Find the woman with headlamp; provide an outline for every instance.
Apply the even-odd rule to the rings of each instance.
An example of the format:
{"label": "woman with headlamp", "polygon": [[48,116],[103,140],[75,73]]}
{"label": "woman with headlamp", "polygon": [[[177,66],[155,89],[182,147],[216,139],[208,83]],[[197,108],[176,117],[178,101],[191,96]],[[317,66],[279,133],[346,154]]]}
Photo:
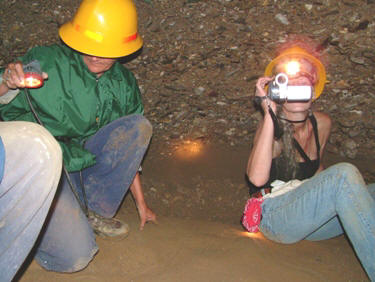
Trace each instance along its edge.
{"label": "woman with headlamp", "polygon": [[[370,278],[375,280],[375,185],[366,186],[359,171],[352,165],[347,163],[340,163],[324,170],[321,160],[331,129],[331,119],[326,113],[311,111],[312,102],[319,97],[324,87],[325,79],[325,69],[321,62],[301,47],[295,46],[287,49],[272,61],[266,69],[265,76],[257,81],[255,94],[264,114],[256,133],[248,162],[247,171],[252,193],[245,209],[243,224],[250,231],[255,231],[259,228],[266,237],[279,243],[293,243],[304,239],[313,240],[322,240],[337,236],[345,232],[350,240],[363,266]],[[282,100],[271,99],[269,89],[273,80],[271,74],[286,73],[288,85],[281,91],[286,98]],[[301,86],[305,86],[304,91],[311,91],[311,98],[298,100],[294,90]],[[293,93],[293,100],[288,100],[289,93]],[[307,93],[302,93],[304,98]]]}

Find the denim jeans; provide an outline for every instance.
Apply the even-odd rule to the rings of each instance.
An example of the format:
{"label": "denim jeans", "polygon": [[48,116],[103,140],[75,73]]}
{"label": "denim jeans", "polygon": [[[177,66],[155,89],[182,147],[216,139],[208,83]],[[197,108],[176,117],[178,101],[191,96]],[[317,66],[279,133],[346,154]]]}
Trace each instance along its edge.
{"label": "denim jeans", "polygon": [[358,257],[371,280],[375,280],[375,185],[366,186],[359,171],[352,165],[347,163],[340,163],[324,170],[300,185],[294,190],[273,198],[265,198],[262,207],[262,220],[260,226],[262,233],[269,239],[277,242],[289,244],[305,239],[310,240],[323,240],[337,236],[345,232],[350,240]]}
{"label": "denim jeans", "polygon": [[[153,129],[147,119],[140,115],[130,115],[114,121],[102,128],[93,136],[86,141],[85,148],[96,155],[96,165],[82,170],[82,178],[89,209],[105,217],[113,217],[120,205],[131,184],[138,169],[148,146]],[[91,261],[98,249],[93,231],[86,217],[74,195],[65,176],[61,179],[60,190],[57,196],[51,216],[37,250],[36,259],[40,265],[49,270],[61,272],[73,272],[83,269]],[[71,173],[70,177],[82,201],[83,196],[79,173]]]}
{"label": "denim jeans", "polygon": [[60,146],[48,131],[35,123],[17,121],[13,122],[0,122],[0,133],[5,147],[5,160],[4,175],[0,185],[0,281],[11,281],[34,245],[42,228],[54,197],[60,179],[62,163],[62,154]]}

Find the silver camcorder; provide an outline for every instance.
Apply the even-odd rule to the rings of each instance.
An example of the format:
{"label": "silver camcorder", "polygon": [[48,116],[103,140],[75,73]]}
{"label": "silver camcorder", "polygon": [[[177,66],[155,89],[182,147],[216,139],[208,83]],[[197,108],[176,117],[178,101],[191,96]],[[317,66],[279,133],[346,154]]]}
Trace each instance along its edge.
{"label": "silver camcorder", "polygon": [[292,102],[304,102],[308,101],[312,99],[312,86],[288,86],[288,76],[284,73],[278,73],[275,78],[269,85],[268,90],[267,96],[273,101],[280,103],[287,102],[285,101]]}

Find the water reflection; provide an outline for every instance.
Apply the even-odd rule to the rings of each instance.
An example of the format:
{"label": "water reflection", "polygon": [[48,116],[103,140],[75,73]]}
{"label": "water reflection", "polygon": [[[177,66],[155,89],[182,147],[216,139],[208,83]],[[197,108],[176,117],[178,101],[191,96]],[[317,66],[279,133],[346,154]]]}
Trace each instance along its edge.
{"label": "water reflection", "polygon": [[179,158],[184,159],[191,159],[200,156],[202,153],[204,148],[204,144],[202,140],[198,139],[196,140],[185,140],[181,141],[181,144],[176,145],[175,155]]}

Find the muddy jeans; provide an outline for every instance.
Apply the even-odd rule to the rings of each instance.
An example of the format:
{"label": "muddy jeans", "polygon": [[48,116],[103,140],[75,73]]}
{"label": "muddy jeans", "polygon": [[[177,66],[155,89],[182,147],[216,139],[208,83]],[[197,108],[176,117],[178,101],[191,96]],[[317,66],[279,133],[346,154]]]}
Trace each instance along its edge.
{"label": "muddy jeans", "polygon": [[0,281],[11,281],[34,245],[41,230],[57,188],[61,174],[62,160],[62,154],[60,146],[49,132],[37,124],[28,122],[15,121],[13,122],[0,122],[0,134],[4,144],[5,154],[4,176],[0,184]]}
{"label": "muddy jeans", "polygon": [[[82,170],[82,178],[88,205],[90,209],[105,217],[113,217],[120,205],[131,184],[138,169],[148,146],[153,129],[147,119],[140,115],[131,115],[116,120],[102,128],[86,142],[85,148],[96,155],[96,165]],[[37,251],[36,259],[45,269],[61,272],[73,272],[83,269],[91,261],[98,249],[95,240],[95,236],[69,185],[65,176],[61,180],[61,186],[48,224]],[[79,173],[70,173],[71,180],[78,189],[81,199],[82,195]]]}
{"label": "muddy jeans", "polygon": [[349,163],[341,163],[326,169],[302,184],[296,189],[274,198],[266,198],[262,205],[262,220],[260,226],[262,233],[271,240],[282,243],[293,243],[303,239],[312,240],[322,240],[337,236],[345,232],[350,240],[358,257],[371,280],[375,280],[375,184],[366,186],[358,170]]}

